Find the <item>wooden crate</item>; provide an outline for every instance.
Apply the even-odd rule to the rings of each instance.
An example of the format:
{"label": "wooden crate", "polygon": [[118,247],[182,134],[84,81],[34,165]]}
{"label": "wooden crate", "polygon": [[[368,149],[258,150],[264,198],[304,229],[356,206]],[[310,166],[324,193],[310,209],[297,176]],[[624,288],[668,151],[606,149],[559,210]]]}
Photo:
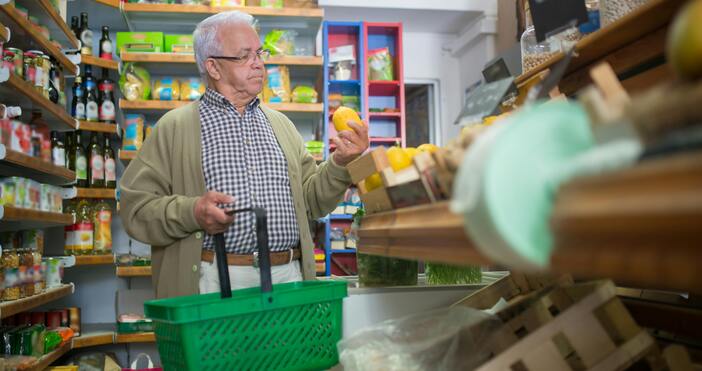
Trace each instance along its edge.
{"label": "wooden crate", "polygon": [[[509,306],[495,313],[504,325],[490,343],[494,356],[477,370],[621,370],[654,353],[659,354],[657,347],[649,334],[637,325],[617,296],[614,284],[610,281],[597,281],[571,285],[564,279],[554,287],[554,281],[536,281],[523,283],[525,278],[518,276],[509,279],[505,278],[493,284],[495,288],[477,293],[456,304],[480,308],[491,306],[496,296],[511,300]],[[544,287],[526,295],[522,293],[538,287]]]}

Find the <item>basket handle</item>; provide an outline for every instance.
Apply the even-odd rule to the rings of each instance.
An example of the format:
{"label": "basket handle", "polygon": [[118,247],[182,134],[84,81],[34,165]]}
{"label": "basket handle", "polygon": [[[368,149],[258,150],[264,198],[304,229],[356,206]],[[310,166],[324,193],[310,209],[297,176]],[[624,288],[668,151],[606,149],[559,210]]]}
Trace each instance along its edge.
{"label": "basket handle", "polygon": [[[272,291],[272,281],[270,257],[270,252],[268,242],[267,217],[265,209],[259,208],[246,208],[244,209],[232,210],[225,212],[229,215],[246,212],[253,212],[255,216],[258,262],[260,271],[261,293],[268,293]],[[215,244],[215,251],[217,258],[217,265],[222,299],[229,298],[232,296],[231,291],[230,279],[225,248],[225,242],[223,233],[219,233],[214,236]]]}

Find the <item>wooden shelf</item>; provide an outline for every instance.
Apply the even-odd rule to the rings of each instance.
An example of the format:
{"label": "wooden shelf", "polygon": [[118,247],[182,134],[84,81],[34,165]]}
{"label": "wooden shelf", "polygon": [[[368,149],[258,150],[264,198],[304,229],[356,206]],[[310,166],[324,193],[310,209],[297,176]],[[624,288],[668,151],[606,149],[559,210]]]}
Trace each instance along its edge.
{"label": "wooden shelf", "polygon": [[76,198],[104,199],[116,199],[116,189],[96,188],[77,188],[77,194]]}
{"label": "wooden shelf", "polygon": [[52,102],[41,94],[36,91],[32,86],[21,78],[11,73],[7,81],[0,83],[0,93],[3,98],[3,103],[7,105],[17,105],[22,107],[27,113],[34,109],[40,109],[43,113],[42,118],[45,120],[52,130],[66,131],[68,129],[75,129],[77,125],[77,121],[68,114],[64,108]]}
{"label": "wooden shelf", "polygon": [[323,103],[302,104],[304,103],[263,103],[267,106],[272,109],[282,112],[293,112],[316,113],[323,113]]}
{"label": "wooden shelf", "polygon": [[74,292],[74,288],[73,284],[64,284],[59,287],[48,289],[41,294],[17,300],[0,303],[0,318],[6,318],[15,314],[31,310],[37,307],[51,302],[66,296],[70,295]]}
{"label": "wooden shelf", "polygon": [[114,264],[115,259],[112,254],[107,254],[105,255],[76,255],[75,258],[76,262],[75,263],[76,266],[95,265],[110,265]]}
{"label": "wooden shelf", "polygon": [[104,345],[114,344],[115,333],[112,331],[107,331],[103,332],[83,333],[80,335],[82,336],[74,337],[72,341],[72,349],[77,349],[90,347]]}
{"label": "wooden shelf", "polygon": [[97,122],[92,122],[88,121],[80,120],[77,125],[76,130],[81,130],[85,131],[106,133],[111,134],[115,134],[119,135],[119,128],[117,124],[112,124]]}
{"label": "wooden shelf", "polygon": [[0,23],[0,41],[2,41],[4,43],[8,42],[10,37],[10,32],[9,34],[8,29],[4,24]]}
{"label": "wooden shelf", "polygon": [[116,276],[121,277],[150,277],[152,274],[151,266],[116,266]]}
{"label": "wooden shelf", "polygon": [[148,343],[156,341],[154,332],[147,332],[145,333],[123,334],[118,334],[120,333],[115,334],[115,344],[136,343]]}
{"label": "wooden shelf", "polygon": [[[567,94],[571,94],[590,83],[588,73],[589,67],[601,61],[608,61],[619,75],[664,55],[665,39],[669,22],[677,11],[685,2],[684,0],[651,0],[622,18],[603,28],[585,37],[576,44],[575,48],[578,56],[573,58],[560,85],[560,90]],[[551,67],[564,58],[564,54],[559,52],[550,59],[537,67],[519,76],[515,81],[518,86],[522,86],[533,77]]]}
{"label": "wooden shelf", "polygon": [[56,361],[72,349],[70,341],[50,353],[45,355],[38,359],[36,363],[31,366],[28,370],[35,371],[33,370],[39,371],[44,370],[49,367],[52,363]]}
{"label": "wooden shelf", "polygon": [[75,172],[63,167],[54,165],[39,158],[26,155],[22,153],[7,149],[4,145],[0,144],[0,175],[9,176],[21,176],[34,179],[41,182],[53,184],[62,185],[74,182],[76,178]]}
{"label": "wooden shelf", "polygon": [[60,15],[57,9],[52,5],[50,0],[39,0],[39,4],[53,21],[56,25],[61,31],[72,47],[77,49],[79,46],[78,40],[64,20]]}
{"label": "wooden shelf", "polygon": [[20,15],[12,4],[0,6],[0,18],[7,26],[6,19],[19,26],[15,28],[9,25],[13,32],[13,40],[20,40],[25,36],[31,39],[39,45],[41,49],[45,51],[56,59],[66,70],[68,75],[71,75],[77,71],[77,66],[70,61],[61,51],[58,47],[51,42],[43,35],[30,23],[28,19],[24,18]]}
{"label": "wooden shelf", "polygon": [[323,66],[323,57],[319,56],[271,56],[266,62],[266,64],[285,65],[313,66]]}
{"label": "wooden shelf", "polygon": [[120,0],[94,0],[99,4],[100,4],[113,7],[115,8],[119,8],[120,2]]}
{"label": "wooden shelf", "polygon": [[15,230],[37,229],[53,227],[70,225],[74,223],[72,214],[49,212],[17,208],[5,205],[0,207],[0,231]]}
{"label": "wooden shelf", "polygon": [[167,101],[147,100],[143,100],[131,101],[124,99],[119,99],[119,107],[124,110],[170,110],[186,105],[192,102],[187,101]]}
{"label": "wooden shelf", "polygon": [[128,162],[136,158],[138,151],[131,151],[121,150],[120,148],[118,156],[121,161],[126,162]]}
{"label": "wooden shelf", "polygon": [[[697,267],[702,258],[700,230],[702,223],[702,192],[698,192],[702,180],[702,151],[643,162],[635,167],[610,174],[579,179],[563,186],[557,194],[557,202],[551,216],[551,223],[555,247],[550,267],[556,273],[567,273],[586,278],[610,278],[621,284],[630,286],[702,292],[702,271]],[[361,253],[452,264],[478,265],[489,263],[476,249],[464,231],[463,218],[450,212],[447,201],[366,216],[361,223],[359,249]]]}
{"label": "wooden shelf", "polygon": [[[160,63],[185,63],[194,65],[195,61],[194,54],[168,53],[155,53],[141,52],[143,53],[122,51],[120,55],[122,62]],[[323,66],[323,61],[322,57],[310,56],[272,56],[265,64],[288,65],[313,66]]]}
{"label": "wooden shelf", "polygon": [[109,60],[101,58],[96,57],[91,55],[81,55],[81,63],[117,71],[119,69],[119,65],[118,61],[114,60]]}
{"label": "wooden shelf", "polygon": [[123,10],[128,13],[132,12],[153,13],[167,13],[214,14],[231,10],[237,10],[245,12],[253,16],[290,17],[307,17],[324,18],[324,10],[320,8],[289,8],[275,9],[251,6],[239,7],[213,7],[205,5],[160,4],[148,4],[126,3]]}

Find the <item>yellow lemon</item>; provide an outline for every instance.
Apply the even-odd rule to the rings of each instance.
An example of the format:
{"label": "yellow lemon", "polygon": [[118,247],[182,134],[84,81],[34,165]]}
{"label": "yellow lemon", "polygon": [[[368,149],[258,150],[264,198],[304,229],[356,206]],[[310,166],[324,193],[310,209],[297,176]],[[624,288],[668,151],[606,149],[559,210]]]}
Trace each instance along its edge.
{"label": "yellow lemon", "polygon": [[699,21],[702,16],[702,0],[688,1],[683,8],[677,14],[669,30],[668,35],[666,55],[671,66],[677,75],[687,80],[693,80],[702,78],[702,22]]}
{"label": "yellow lemon", "polygon": [[363,123],[358,115],[354,110],[347,107],[342,106],[337,108],[333,115],[332,120],[334,124],[335,129],[339,132],[345,130],[352,131],[352,128],[348,125],[348,121],[353,121],[359,124],[359,125],[363,125]]}
{"label": "yellow lemon", "polygon": [[379,173],[375,171],[375,173],[365,179],[365,187],[367,192],[369,192],[375,189],[379,188],[383,185],[381,177]]}
{"label": "yellow lemon", "polygon": [[408,147],[404,149],[407,154],[410,158],[411,159],[416,155],[419,153],[418,149],[413,147]]}
{"label": "yellow lemon", "polygon": [[398,171],[410,166],[412,163],[411,159],[407,153],[403,149],[399,147],[392,147],[387,150],[387,154],[388,160],[391,166],[394,171]]}
{"label": "yellow lemon", "polygon": [[420,145],[417,149],[421,152],[425,152],[432,153],[436,152],[439,148],[439,147],[435,145],[430,143]]}

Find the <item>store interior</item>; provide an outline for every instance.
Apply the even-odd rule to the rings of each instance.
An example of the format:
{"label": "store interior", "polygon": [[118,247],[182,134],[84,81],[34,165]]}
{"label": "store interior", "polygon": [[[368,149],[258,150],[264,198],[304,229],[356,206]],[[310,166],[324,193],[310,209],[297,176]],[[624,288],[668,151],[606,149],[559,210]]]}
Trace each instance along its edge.
{"label": "store interior", "polygon": [[[701,0],[0,0],[0,287],[0,370],[280,370],[702,370],[702,238],[702,21]],[[261,103],[288,116],[301,136],[306,150],[320,166],[335,155],[335,138],[351,119],[368,128],[369,149],[345,167],[352,182],[334,210],[311,222],[317,281],[222,294],[157,300],[152,283],[151,246],[128,235],[121,219],[120,180],[167,112],[199,100],[207,90],[194,56],[193,31],[207,16],[233,10],[250,13],[267,57]]]}

